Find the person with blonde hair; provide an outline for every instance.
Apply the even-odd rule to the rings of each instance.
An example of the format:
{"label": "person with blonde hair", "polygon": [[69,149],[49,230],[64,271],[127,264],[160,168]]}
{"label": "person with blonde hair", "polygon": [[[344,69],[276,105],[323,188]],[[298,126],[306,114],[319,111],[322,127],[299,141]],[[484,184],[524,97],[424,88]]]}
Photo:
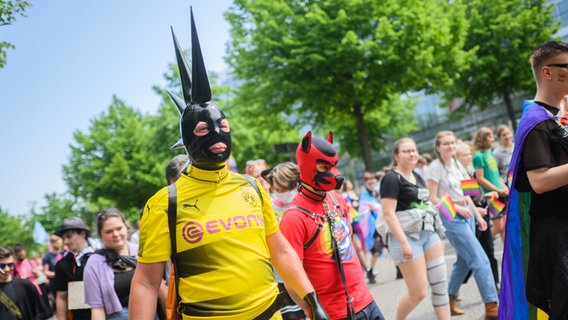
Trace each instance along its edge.
{"label": "person with blonde hair", "polygon": [[[491,233],[491,215],[489,214],[482,215],[487,225],[487,229],[483,231],[476,229],[476,236],[484,250],[489,260],[496,288],[498,293],[500,288],[499,279],[499,271],[497,259],[495,257],[493,236]],[[456,158],[464,167],[470,176],[473,176],[474,172],[472,161],[471,142],[462,142],[457,144],[456,149]],[[472,199],[478,210],[483,210],[487,211],[488,200],[491,198],[497,198],[498,196],[496,192],[484,193],[482,189],[479,186],[480,196],[473,196]],[[464,281],[465,284],[471,274],[471,270]]]}
{"label": "person with blonde hair", "polygon": [[[492,130],[487,127],[480,127],[475,133],[473,139],[473,166],[475,170],[475,177],[485,193],[493,191],[497,192],[499,196],[499,200],[503,203],[507,203],[507,198],[509,190],[500,174],[497,162],[491,150],[494,140],[494,135]],[[498,234],[504,242],[505,224],[506,219],[504,219],[506,208],[497,216],[493,218],[493,225],[491,231],[494,236]]]}
{"label": "person with blonde hair", "polygon": [[279,219],[280,219],[294,197],[297,193],[297,189],[299,182],[299,170],[296,164],[292,162],[285,162],[279,164],[272,168],[261,171],[261,177],[270,185],[270,189],[272,189],[272,202],[274,211]]}
{"label": "person with blonde hair", "polygon": [[452,315],[461,315],[465,312],[458,307],[456,301],[462,282],[471,269],[485,306],[485,316],[491,318],[496,318],[498,314],[497,302],[498,298],[489,260],[476,236],[476,220],[481,231],[487,230],[487,224],[469,196],[465,196],[461,185],[462,181],[471,179],[464,167],[455,159],[456,149],[456,135],[450,131],[441,131],[435,137],[435,150],[438,156],[430,165],[427,183],[432,203],[438,204],[443,196],[449,195],[453,202],[456,210],[456,216],[450,221],[445,215],[442,220],[446,229],[446,236],[457,253],[457,259],[453,266],[449,281],[448,289],[450,301],[450,308]]}
{"label": "person with blonde hair", "polygon": [[[393,149],[393,169],[387,171],[382,179],[380,193],[384,219],[388,228],[386,239],[392,259],[402,272],[408,291],[401,299],[397,308],[396,319],[405,319],[423,299],[427,293],[429,283],[432,290],[432,302],[437,319],[450,319],[450,313],[445,259],[443,246],[438,233],[443,233],[443,227],[437,223],[439,216],[433,216],[438,213],[424,210],[420,212],[431,212],[418,218],[424,221],[420,230],[405,230],[402,219],[404,213],[415,208],[423,208],[428,206],[429,194],[424,180],[414,170],[419,156],[415,141],[407,137],[395,141]],[[383,229],[378,226],[379,231]]]}
{"label": "person with blonde hair", "polygon": [[[297,189],[300,181],[298,165],[292,162],[284,162],[266,170],[262,171],[261,175],[264,180],[269,183],[273,193],[272,202],[275,214],[277,215],[279,222],[284,213],[289,207],[291,202],[297,193]],[[284,320],[301,319],[305,319],[306,316],[301,307],[297,305],[289,294],[282,279],[275,270],[275,277],[280,291],[284,295],[280,311]]]}
{"label": "person with blonde hair", "polygon": [[498,168],[501,176],[507,183],[507,173],[509,165],[511,160],[512,154],[514,148],[513,135],[512,129],[506,125],[499,125],[496,130],[496,134],[499,141],[499,145],[493,150],[493,154],[497,162]]}

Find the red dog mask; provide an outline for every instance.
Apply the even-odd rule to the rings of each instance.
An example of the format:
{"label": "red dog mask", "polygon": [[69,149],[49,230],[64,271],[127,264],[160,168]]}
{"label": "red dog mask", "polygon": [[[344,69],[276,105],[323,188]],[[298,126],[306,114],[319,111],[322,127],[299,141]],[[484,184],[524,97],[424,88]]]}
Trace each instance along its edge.
{"label": "red dog mask", "polygon": [[314,189],[320,191],[329,191],[339,189],[344,181],[344,177],[342,177],[336,167],[338,159],[337,152],[332,143],[332,133],[330,130],[327,141],[317,137],[313,137],[309,130],[298,147],[296,153],[296,157],[300,173],[300,180]]}

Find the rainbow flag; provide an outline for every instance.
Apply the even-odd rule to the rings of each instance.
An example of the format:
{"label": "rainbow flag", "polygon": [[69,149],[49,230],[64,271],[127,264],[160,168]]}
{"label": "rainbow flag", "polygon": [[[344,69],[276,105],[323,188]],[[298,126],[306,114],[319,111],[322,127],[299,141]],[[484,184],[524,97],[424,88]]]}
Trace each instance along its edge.
{"label": "rainbow flag", "polygon": [[504,208],[505,206],[505,204],[498,199],[496,198],[491,198],[491,199],[487,208],[488,212],[492,214],[495,217],[499,215]]}
{"label": "rainbow flag", "polygon": [[464,180],[461,181],[461,184],[464,195],[468,195],[473,197],[480,196],[481,194],[477,180],[477,179],[473,178],[472,179]]}
{"label": "rainbow flag", "polygon": [[507,176],[507,180],[506,182],[508,187],[511,188],[513,177],[513,172],[511,171],[509,171]]}
{"label": "rainbow flag", "polygon": [[440,211],[442,213],[443,213],[450,222],[452,221],[456,214],[456,210],[453,202],[448,193],[440,198],[440,200],[436,206]]}

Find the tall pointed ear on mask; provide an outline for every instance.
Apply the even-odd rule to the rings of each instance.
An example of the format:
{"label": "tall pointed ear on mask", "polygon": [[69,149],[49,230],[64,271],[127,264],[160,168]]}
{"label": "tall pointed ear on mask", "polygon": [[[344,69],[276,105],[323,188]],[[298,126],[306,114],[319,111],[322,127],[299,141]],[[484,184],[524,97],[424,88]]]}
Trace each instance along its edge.
{"label": "tall pointed ear on mask", "polygon": [[331,130],[330,130],[328,134],[328,136],[327,140],[329,143],[333,143],[333,134]]}
{"label": "tall pointed ear on mask", "polygon": [[[191,91],[192,85],[189,66],[178,42],[172,27],[171,26],[171,30],[175,48],[176,58],[181,80],[183,96],[185,101],[184,107],[191,102]],[[177,101],[174,98],[174,102],[178,105]]]}
{"label": "tall pointed ear on mask", "polygon": [[184,110],[185,110],[186,105],[183,100],[176,95],[172,94],[171,92],[167,91],[167,92],[170,97],[174,102],[177,108],[180,115],[182,115]]}
{"label": "tall pointed ear on mask", "polygon": [[301,150],[305,153],[308,153],[311,148],[312,142],[312,135],[311,131],[308,131],[302,140],[301,146]]}
{"label": "tall pointed ear on mask", "polygon": [[206,70],[200,46],[192,9],[190,6],[191,23],[192,57],[192,72],[193,84],[191,92],[192,103],[205,103],[211,101],[211,92]]}

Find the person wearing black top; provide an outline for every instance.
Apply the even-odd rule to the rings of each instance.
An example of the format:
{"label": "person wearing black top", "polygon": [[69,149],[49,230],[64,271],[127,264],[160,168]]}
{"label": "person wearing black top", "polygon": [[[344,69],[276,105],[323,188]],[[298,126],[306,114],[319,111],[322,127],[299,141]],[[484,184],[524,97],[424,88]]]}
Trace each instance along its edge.
{"label": "person wearing black top", "polygon": [[14,269],[14,263],[13,252],[9,247],[0,246],[0,319],[5,320],[15,320],[19,319],[30,320],[43,320],[51,317],[51,311],[41,298],[39,292],[29,279],[25,279],[13,278],[11,274]]}
{"label": "person wearing black top", "polygon": [[[82,286],[83,272],[87,260],[94,251],[88,241],[89,229],[83,220],[78,217],[69,217],[64,220],[61,229],[55,234],[63,238],[64,244],[68,247],[69,251],[55,266],[54,290],[56,291],[56,298],[57,320],[67,320],[69,310],[72,315],[73,320],[91,320],[91,311],[88,306],[80,307],[69,303],[72,299],[80,304],[84,302],[84,294]],[[70,287],[71,281],[75,283]]]}
{"label": "person wearing black top", "polygon": [[[568,92],[568,42],[548,41],[539,46],[531,55],[530,60],[537,90],[533,101],[525,101],[521,120],[515,136],[515,145],[509,169],[512,173],[512,194],[509,198],[507,227],[504,248],[501,288],[501,306],[507,319],[533,317],[535,308],[529,308],[527,302],[541,309],[549,315],[549,319],[566,319],[568,310],[568,130],[559,117],[563,116]],[[526,264],[527,243],[528,247],[528,264]]]}
{"label": "person wearing black top", "polygon": [[403,275],[408,291],[401,299],[397,308],[396,319],[405,319],[420,302],[421,302],[428,291],[428,283],[432,290],[432,304],[438,319],[450,320],[450,314],[446,268],[443,245],[437,232],[436,224],[424,222],[420,231],[411,233],[405,230],[401,218],[404,212],[413,209],[425,207],[430,196],[424,180],[413,170],[418,160],[418,152],[415,142],[409,138],[402,138],[395,142],[393,148],[393,157],[394,169],[386,172],[381,182],[380,193],[384,219],[389,229],[386,237],[389,251],[394,262],[400,269]]}

